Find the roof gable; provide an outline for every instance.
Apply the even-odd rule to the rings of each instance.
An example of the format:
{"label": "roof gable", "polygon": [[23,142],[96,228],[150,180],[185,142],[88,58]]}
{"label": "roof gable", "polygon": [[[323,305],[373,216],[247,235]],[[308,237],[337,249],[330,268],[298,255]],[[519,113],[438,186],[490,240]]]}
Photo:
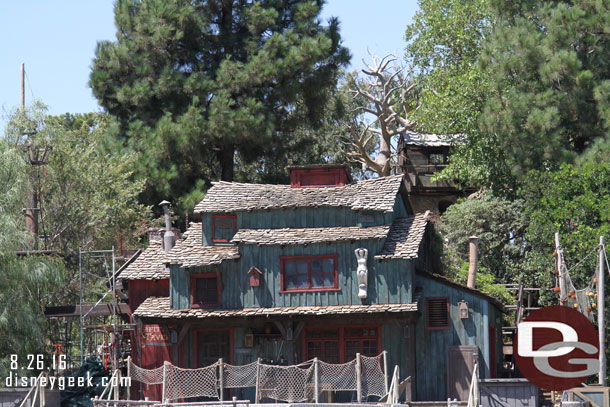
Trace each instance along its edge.
{"label": "roof gable", "polygon": [[388,212],[392,212],[394,204],[402,182],[402,175],[397,175],[360,181],[343,186],[335,186],[320,188],[293,188],[289,185],[251,184],[219,181],[213,184],[206,196],[195,208],[195,213],[226,213],[230,212],[305,207],[345,207],[355,210],[368,210]]}

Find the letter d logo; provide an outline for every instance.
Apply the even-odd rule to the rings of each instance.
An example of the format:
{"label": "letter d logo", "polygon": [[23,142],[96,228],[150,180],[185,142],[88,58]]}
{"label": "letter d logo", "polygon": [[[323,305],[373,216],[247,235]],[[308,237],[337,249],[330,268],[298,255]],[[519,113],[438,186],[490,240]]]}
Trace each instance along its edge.
{"label": "letter d logo", "polygon": [[598,359],[599,353],[597,333],[595,328],[587,318],[579,312],[571,308],[562,306],[552,306],[536,310],[517,326],[517,333],[514,345],[514,353],[517,366],[523,375],[535,385],[545,390],[562,391],[579,385],[592,374],[596,373],[599,363]]}

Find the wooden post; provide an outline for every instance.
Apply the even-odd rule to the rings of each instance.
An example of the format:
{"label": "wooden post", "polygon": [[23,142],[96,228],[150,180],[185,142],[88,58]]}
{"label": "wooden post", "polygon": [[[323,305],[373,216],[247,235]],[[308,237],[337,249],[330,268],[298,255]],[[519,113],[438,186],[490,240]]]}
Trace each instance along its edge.
{"label": "wooden post", "polygon": [[[41,381],[39,381],[40,391],[40,405],[41,407],[45,407],[46,402],[45,397],[45,386],[42,386]],[[44,377],[44,375],[40,377]]]}
{"label": "wooden post", "polygon": [[597,300],[598,324],[599,352],[599,362],[600,366],[598,383],[602,386],[606,386],[606,375],[605,332],[605,317],[604,313],[605,291],[604,292],[605,284],[604,267],[605,255],[604,236],[600,236],[599,245],[599,268],[597,292],[598,296]]}
{"label": "wooden post", "polygon": [[22,63],[21,66],[21,104],[22,110],[25,110],[25,72],[24,63]]}
{"label": "wooden post", "polygon": [[387,351],[384,350],[382,353],[383,357],[383,364],[385,380],[384,384],[385,386],[385,392],[387,395],[388,391],[388,382],[389,378],[388,371],[388,366]]}
{"label": "wooden post", "polygon": [[163,373],[162,378],[163,376],[162,385],[162,389],[161,402],[162,404],[166,404],[167,400],[166,399],[167,376],[167,361],[164,361],[163,368]]}
{"label": "wooden post", "polygon": [[257,357],[256,377],[255,397],[255,404],[258,404],[260,401],[260,363],[261,359]]}
{"label": "wooden post", "polygon": [[315,403],[319,403],[319,361],[317,357],[315,357],[314,360],[314,401]]}
{"label": "wooden post", "polygon": [[357,389],[357,402],[361,402],[362,398],[362,383],[361,362],[361,357],[360,353],[356,353],[356,364],[355,368]]}
{"label": "wooden post", "polygon": [[127,400],[131,400],[130,394],[131,380],[131,356],[128,356],[127,361],[127,375],[130,379],[129,380],[129,384],[126,391],[127,393]]}
{"label": "wooden post", "polygon": [[224,367],[223,360],[221,357],[218,362],[219,364],[219,376],[220,396],[220,401],[223,402],[224,400]]}
{"label": "wooden post", "polygon": [[[567,294],[565,285],[565,281],[563,269],[563,263],[561,245],[560,247],[559,233],[555,233],[555,240],[556,264],[557,269],[559,273],[558,276],[559,280],[560,294],[560,301],[565,299]],[[560,305],[567,304],[567,302],[565,302]]]}

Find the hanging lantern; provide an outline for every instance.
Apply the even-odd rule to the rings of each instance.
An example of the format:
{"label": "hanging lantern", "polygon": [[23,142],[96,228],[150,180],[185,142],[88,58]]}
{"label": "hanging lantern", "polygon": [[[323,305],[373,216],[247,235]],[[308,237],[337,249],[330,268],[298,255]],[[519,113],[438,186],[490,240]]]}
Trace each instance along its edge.
{"label": "hanging lantern", "polygon": [[469,310],[468,303],[465,301],[463,300],[458,303],[458,307],[459,315],[461,319],[468,319],[469,317]]}

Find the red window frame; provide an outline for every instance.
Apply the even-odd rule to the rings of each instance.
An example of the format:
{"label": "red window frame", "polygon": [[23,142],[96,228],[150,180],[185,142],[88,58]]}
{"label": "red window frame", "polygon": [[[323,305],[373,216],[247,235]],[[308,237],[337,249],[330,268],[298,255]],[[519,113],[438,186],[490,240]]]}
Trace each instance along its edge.
{"label": "red window frame", "polygon": [[[426,298],[426,328],[429,330],[446,330],[450,328],[450,310],[449,301],[448,297],[428,297],[430,298]],[[429,311],[430,309],[429,304],[429,300],[445,300],[447,309],[447,325],[443,326],[436,327],[431,327],[429,323],[430,319],[429,318]]]}
{"label": "red window frame", "polygon": [[237,230],[236,225],[237,227],[236,215],[212,215],[212,242],[215,243],[228,243],[232,240],[230,239],[216,239],[215,235],[216,229],[216,219],[220,218],[220,219],[224,218],[233,220],[233,234],[234,236]]}
{"label": "red window frame", "polygon": [[[310,360],[314,356],[310,356],[308,350],[308,346],[310,342],[324,342],[337,341],[339,354],[339,363],[345,363],[350,361],[346,359],[345,345],[348,340],[356,340],[360,341],[360,350],[362,350],[362,342],[374,338],[377,343],[376,355],[378,355],[382,352],[381,335],[381,325],[369,325],[359,326],[337,326],[333,327],[325,326],[317,326],[305,327],[303,339],[303,350],[304,360]],[[346,331],[350,329],[376,329],[376,336],[372,337],[358,336],[360,337],[346,336]],[[310,338],[309,333],[313,331],[327,331],[329,330],[338,330],[339,335],[337,339],[331,338],[326,338],[323,336],[316,338]]]}
{"label": "red window frame", "polygon": [[[221,296],[222,288],[220,272],[216,271],[217,272],[198,273],[192,275],[190,280],[191,284],[190,290],[191,304],[191,308],[195,308],[216,307],[221,305],[222,301]],[[202,278],[216,278],[217,299],[217,303],[207,303],[195,302],[196,292],[196,280]]]}
{"label": "red window frame", "polygon": [[[280,256],[281,280],[281,286],[280,293],[316,292],[321,291],[341,291],[338,287],[338,254],[332,254],[328,255],[315,255],[293,256]],[[298,261],[301,260],[308,260],[308,288],[303,288],[287,289],[285,285],[285,264],[289,261]],[[334,265],[334,285],[331,287],[312,287],[312,277],[311,266],[312,260],[323,260],[325,259],[333,259]]]}

